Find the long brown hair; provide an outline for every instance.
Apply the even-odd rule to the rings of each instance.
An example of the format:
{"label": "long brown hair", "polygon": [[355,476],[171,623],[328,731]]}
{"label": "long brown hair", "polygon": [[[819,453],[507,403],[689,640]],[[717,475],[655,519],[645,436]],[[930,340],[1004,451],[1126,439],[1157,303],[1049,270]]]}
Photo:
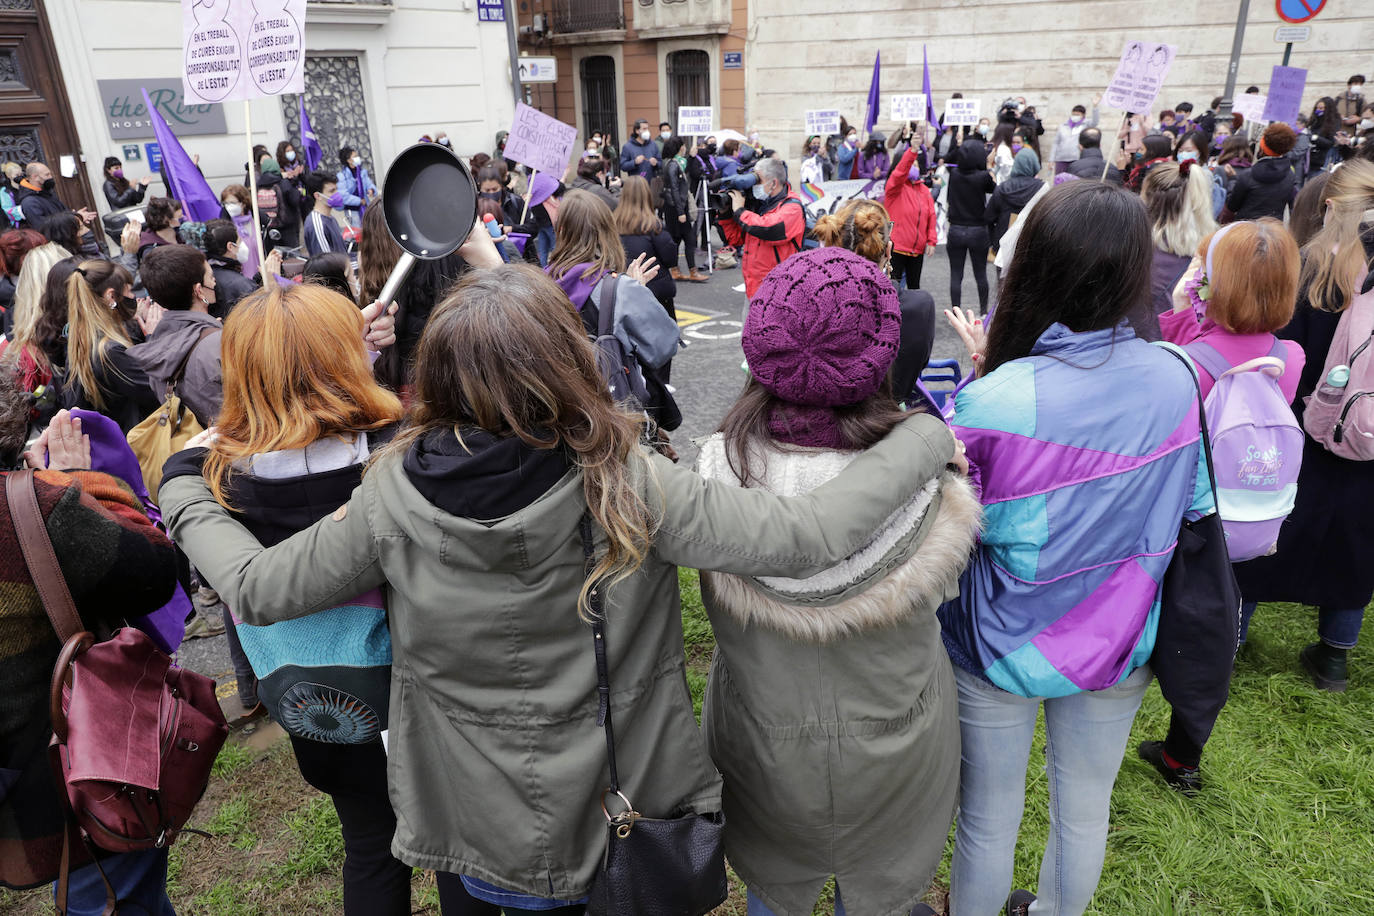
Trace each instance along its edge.
{"label": "long brown hair", "polygon": [[640,176],[627,176],[624,181],[621,192],[620,201],[613,215],[615,228],[619,235],[656,235],[664,227],[654,211],[651,188],[646,180]]}
{"label": "long brown hair", "polygon": [[378,429],[397,422],[404,412],[398,398],[375,382],[362,340],[364,331],[361,313],[350,300],[320,284],[301,284],[271,285],[242,299],[225,322],[221,345],[223,402],[218,421],[219,433],[205,461],[203,473],[217,501],[230,509],[227,493],[233,462],[264,452],[300,448],[327,437],[338,437]]}
{"label": "long brown hair", "polygon": [[358,265],[360,288],[359,301],[365,306],[376,300],[392,270],[401,256],[401,249],[391,236],[386,227],[384,211],[381,205],[381,197],[376,197],[368,207],[362,218],[362,237],[359,244]]}
{"label": "long brown hair", "polygon": [[1361,238],[1361,228],[1369,219],[1365,212],[1374,207],[1374,162],[1352,159],[1330,174],[1322,194],[1323,204],[1330,203],[1333,209],[1327,224],[1302,248],[1303,264],[1299,286],[1312,306],[1327,311],[1340,312],[1351,302],[1356,292],[1355,286],[1360,270],[1368,261]]}
{"label": "long brown hair", "polygon": [[103,300],[106,290],[121,292],[132,286],[132,277],[126,269],[112,261],[88,260],[75,269],[67,281],[68,321],[67,365],[69,373],[79,381],[86,398],[98,412],[106,408],[105,398],[96,376],[96,361],[108,372],[116,371],[109,359],[109,348],[116,343],[128,347],[132,345],[117,308],[106,305]]}
{"label": "long brown hair", "polygon": [[584,272],[582,279],[590,279],[598,273],[619,273],[626,269],[626,257],[611,210],[605,202],[590,192],[573,190],[565,193],[561,200],[555,231],[555,244],[547,265],[549,277],[559,279],[577,264],[589,263],[593,265]]}
{"label": "long brown hair", "polygon": [[593,583],[611,584],[632,575],[645,559],[657,522],[632,480],[631,463],[641,461],[642,415],[633,414],[613,403],[583,327],[560,288],[540,270],[521,263],[469,272],[432,313],[420,341],[414,369],[414,398],[407,427],[379,457],[404,455],[416,440],[435,430],[452,430],[461,437],[461,427],[476,427],[498,437],[516,437],[533,449],[565,449],[582,472],[587,510],[606,534],[609,545],[579,594],[579,615],[588,615],[587,595]]}

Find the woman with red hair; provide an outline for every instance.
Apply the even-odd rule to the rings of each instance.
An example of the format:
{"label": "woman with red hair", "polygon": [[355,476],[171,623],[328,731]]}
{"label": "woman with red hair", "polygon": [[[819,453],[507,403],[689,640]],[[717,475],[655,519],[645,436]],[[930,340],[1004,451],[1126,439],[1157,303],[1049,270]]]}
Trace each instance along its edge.
{"label": "woman with red hair", "polygon": [[18,278],[23,262],[29,251],[46,243],[47,239],[40,233],[31,229],[13,229],[0,234],[0,310],[4,317],[4,329],[7,334],[12,323],[11,312]]}

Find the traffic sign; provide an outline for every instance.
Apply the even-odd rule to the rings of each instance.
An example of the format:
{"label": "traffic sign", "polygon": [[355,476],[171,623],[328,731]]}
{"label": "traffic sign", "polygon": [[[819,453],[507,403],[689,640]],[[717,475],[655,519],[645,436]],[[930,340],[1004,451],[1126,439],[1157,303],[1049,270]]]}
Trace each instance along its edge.
{"label": "traffic sign", "polygon": [[1301,26],[1281,26],[1276,28],[1274,37],[1275,43],[1290,43],[1305,42],[1309,40],[1311,35],[1311,26],[1305,25]]}
{"label": "traffic sign", "polygon": [[1280,18],[1291,23],[1301,23],[1309,20],[1316,16],[1326,6],[1326,0],[1276,0],[1276,9]]}
{"label": "traffic sign", "polygon": [[556,82],[557,76],[556,59],[552,57],[523,57],[519,57],[519,75],[522,83]]}

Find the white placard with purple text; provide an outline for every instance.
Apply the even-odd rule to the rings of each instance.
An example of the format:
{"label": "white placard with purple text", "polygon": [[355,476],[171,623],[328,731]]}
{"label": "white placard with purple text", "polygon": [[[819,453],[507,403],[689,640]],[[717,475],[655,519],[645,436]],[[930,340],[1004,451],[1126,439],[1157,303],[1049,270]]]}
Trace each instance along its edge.
{"label": "white placard with purple text", "polygon": [[949,99],[946,103],[943,122],[944,126],[977,125],[981,119],[981,99]]}
{"label": "white placard with purple text", "polygon": [[839,110],[806,110],[805,115],[805,134],[826,136],[839,134],[841,116]]}
{"label": "white placard with purple text", "polygon": [[1162,43],[1132,40],[1127,42],[1115,73],[1103,97],[1108,106],[1126,111],[1138,113],[1151,112],[1177,52],[1176,46]]}
{"label": "white placard with purple text", "polygon": [[679,107],[676,131],[679,136],[705,136],[711,134],[713,130],[712,123],[713,115],[711,106],[703,107]]}
{"label": "white placard with purple text", "polygon": [[1247,122],[1263,120],[1267,101],[1267,95],[1256,93],[1237,95],[1233,103],[1232,112],[1241,114]]}
{"label": "white placard with purple text", "polygon": [[576,142],[576,128],[555,119],[522,103],[517,103],[515,117],[504,147],[504,157],[533,169],[561,177],[569,161]]}
{"label": "white placard with purple text", "polygon": [[185,99],[190,103],[205,104],[278,95],[284,92],[299,93],[304,92],[304,75],[306,0],[182,0],[183,38],[183,79]]}
{"label": "white placard with purple text", "polygon": [[927,112],[926,96],[923,94],[891,95],[891,120],[901,122],[925,119]]}

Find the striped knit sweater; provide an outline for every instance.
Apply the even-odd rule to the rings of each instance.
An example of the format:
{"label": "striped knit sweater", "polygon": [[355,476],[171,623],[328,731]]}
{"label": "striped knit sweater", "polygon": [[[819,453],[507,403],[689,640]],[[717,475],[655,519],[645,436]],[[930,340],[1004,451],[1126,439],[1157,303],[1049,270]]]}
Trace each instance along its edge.
{"label": "striped knit sweater", "polygon": [[[39,838],[61,835],[61,817],[44,750],[52,730],[47,712],[48,685],[61,647],[31,579],[0,486],[0,883],[20,884],[43,878],[40,874],[24,875],[24,859],[33,859]],[[147,614],[169,601],[176,582],[175,550],[165,536],[147,519],[137,498],[125,484],[104,473],[39,471],[35,479],[39,505],[58,560],[82,620],[94,630],[118,625],[123,618]]]}

